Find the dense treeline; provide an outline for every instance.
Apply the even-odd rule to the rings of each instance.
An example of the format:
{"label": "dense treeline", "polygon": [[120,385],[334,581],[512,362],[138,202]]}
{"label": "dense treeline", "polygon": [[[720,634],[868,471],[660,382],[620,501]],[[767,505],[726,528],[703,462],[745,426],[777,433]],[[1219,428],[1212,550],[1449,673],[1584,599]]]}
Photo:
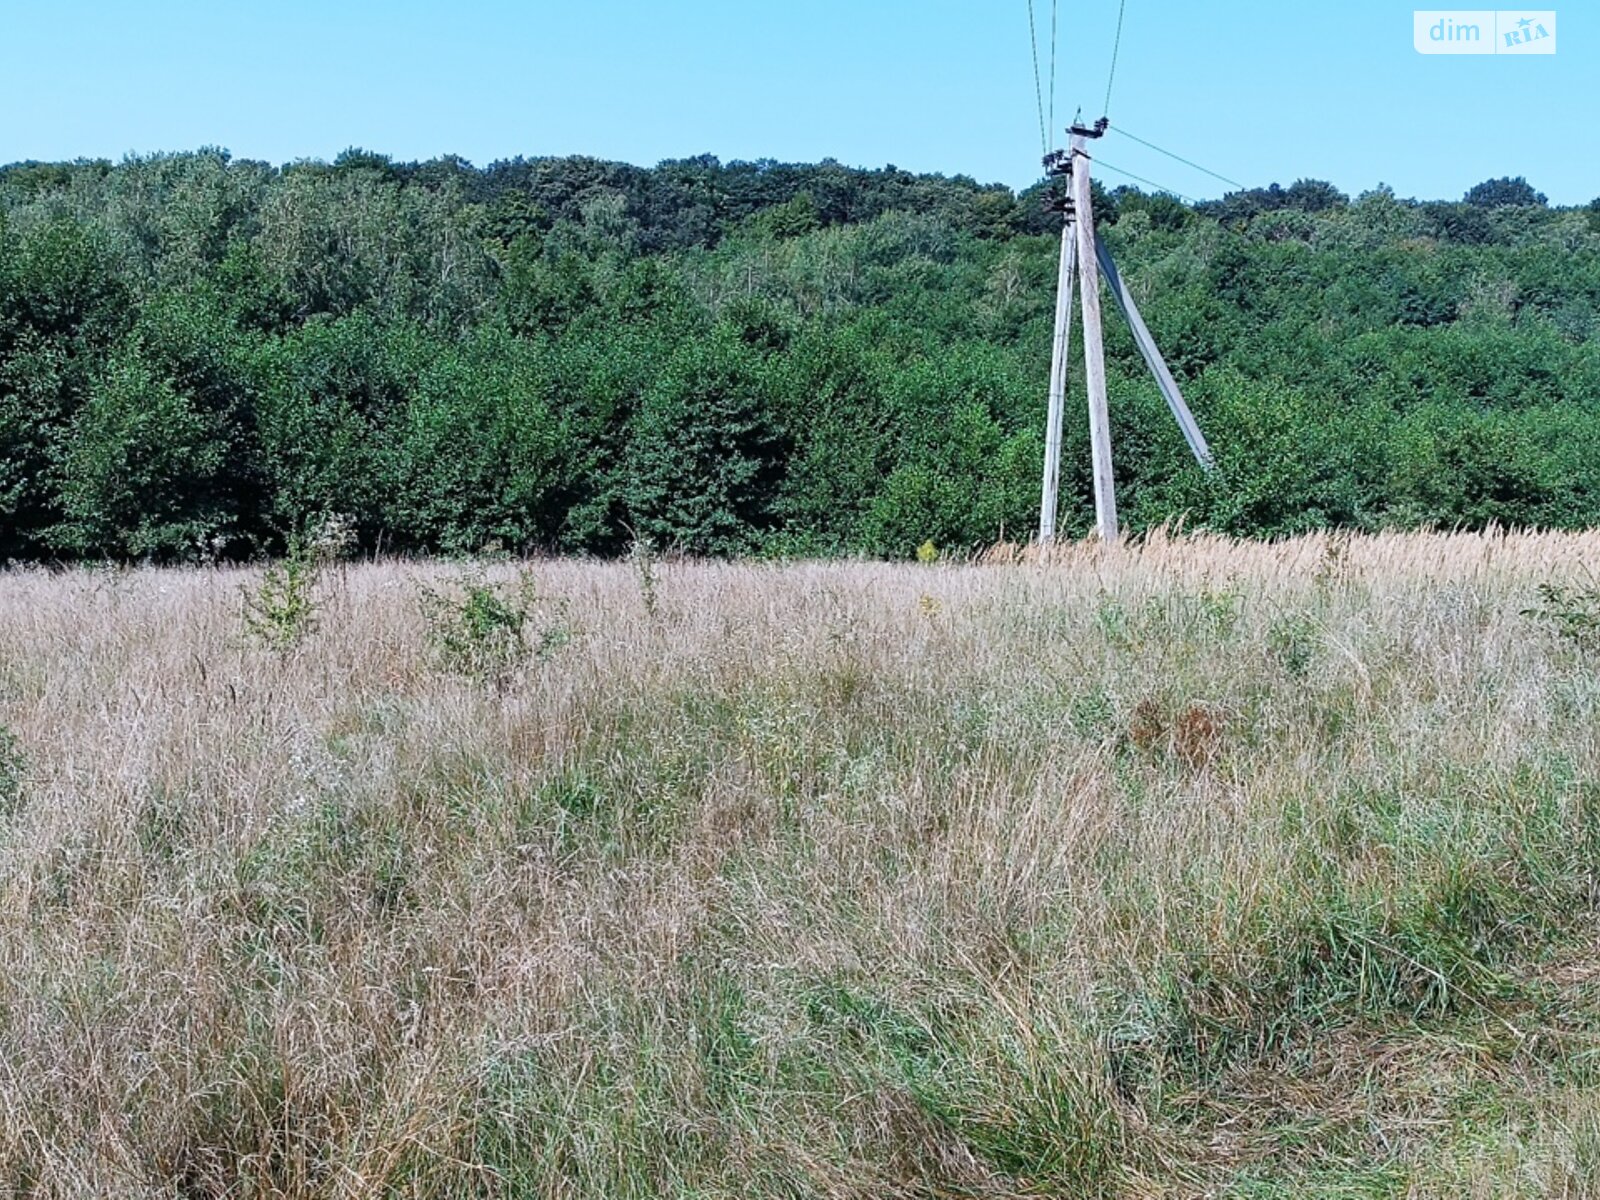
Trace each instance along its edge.
{"label": "dense treeline", "polygon": [[[690,159],[644,169],[580,158],[404,164],[361,151],[279,169],[208,152],[107,162],[0,167],[0,559],[245,557],[279,548],[285,536],[331,513],[349,519],[366,548],[457,553],[486,547],[616,553],[635,533],[698,553],[905,553],[926,540],[954,549],[1027,534],[1035,517],[1055,259],[1055,235],[1036,194],[899,171]],[[1353,200],[1315,181],[1243,192],[1198,209],[1124,188],[1099,197],[1107,235],[1219,456],[1213,475],[1194,468],[1128,338],[1113,327],[1109,349],[1119,484],[1134,528],[1174,518],[1232,533],[1275,534],[1329,525],[1600,525],[1600,208],[1556,209],[1520,180],[1494,180],[1455,203],[1413,203],[1382,188]],[[1089,516],[1085,422],[1067,430],[1064,528],[1081,533]]]}

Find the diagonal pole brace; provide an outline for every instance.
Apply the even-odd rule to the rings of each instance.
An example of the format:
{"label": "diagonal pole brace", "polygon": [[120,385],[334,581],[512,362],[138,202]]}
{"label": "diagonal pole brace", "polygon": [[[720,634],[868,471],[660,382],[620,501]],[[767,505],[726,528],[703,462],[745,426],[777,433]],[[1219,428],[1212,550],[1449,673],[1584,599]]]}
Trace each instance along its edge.
{"label": "diagonal pole brace", "polygon": [[1128,324],[1136,342],[1194,456],[1202,468],[1209,470],[1215,468],[1215,461],[1207,442],[1139,311],[1131,293],[1120,276],[1110,253],[1103,240],[1095,236],[1095,255],[1113,297]]}

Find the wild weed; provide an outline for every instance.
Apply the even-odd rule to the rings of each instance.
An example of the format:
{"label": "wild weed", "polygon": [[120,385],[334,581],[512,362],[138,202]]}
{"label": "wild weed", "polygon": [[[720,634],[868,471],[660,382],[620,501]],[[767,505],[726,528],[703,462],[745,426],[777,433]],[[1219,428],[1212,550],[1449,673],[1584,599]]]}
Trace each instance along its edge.
{"label": "wild weed", "polygon": [[1590,581],[1582,585],[1565,585],[1546,582],[1538,587],[1539,605],[1523,611],[1524,615],[1551,627],[1559,637],[1586,652],[1600,652],[1600,580],[1591,576]]}
{"label": "wild weed", "polygon": [[447,667],[457,673],[502,684],[511,673],[528,661],[546,662],[571,640],[571,630],[565,619],[565,605],[557,604],[553,621],[541,628],[533,628],[539,600],[531,572],[521,571],[512,583],[498,583],[481,576],[466,575],[444,590],[422,585],[419,598],[432,642]]}

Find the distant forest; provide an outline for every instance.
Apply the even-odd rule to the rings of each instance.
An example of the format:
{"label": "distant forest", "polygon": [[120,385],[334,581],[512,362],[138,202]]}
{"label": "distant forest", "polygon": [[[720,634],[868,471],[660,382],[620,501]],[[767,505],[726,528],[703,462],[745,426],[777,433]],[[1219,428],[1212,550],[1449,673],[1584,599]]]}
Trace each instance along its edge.
{"label": "distant forest", "polygon": [[[239,560],[278,552],[295,533],[337,515],[371,552],[621,552],[636,537],[697,554],[907,555],[926,541],[954,552],[1029,535],[1036,521],[1059,217],[1044,212],[1041,193],[895,169],[686,159],[647,169],[584,158],[399,163],[365,150],[283,168],[202,152],[0,168],[0,561]],[[1459,202],[1413,202],[1382,188],[1352,198],[1319,181],[1245,191],[1197,207],[1125,187],[1097,193],[1102,229],[1218,456],[1213,474],[1196,468],[1124,329],[1108,323],[1116,469],[1126,524],[1135,530],[1170,520],[1244,536],[1334,527],[1600,525],[1600,207],[1557,209],[1519,178],[1481,184]],[[1079,369],[1064,450],[1062,529],[1082,535],[1092,517]]]}

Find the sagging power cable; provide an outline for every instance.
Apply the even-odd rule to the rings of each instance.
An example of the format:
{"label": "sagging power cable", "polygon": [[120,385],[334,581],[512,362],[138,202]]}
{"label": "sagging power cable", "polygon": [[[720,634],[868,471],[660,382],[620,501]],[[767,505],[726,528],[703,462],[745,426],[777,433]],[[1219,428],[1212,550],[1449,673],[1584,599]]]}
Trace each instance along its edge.
{"label": "sagging power cable", "polygon": [[1055,130],[1054,121],[1054,107],[1056,96],[1056,74],[1058,39],[1058,22],[1059,0],[1052,0],[1051,11],[1051,43],[1049,85],[1049,119],[1048,126],[1051,131]]}
{"label": "sagging power cable", "polygon": [[1112,131],[1204,174],[1241,190],[1248,190],[1248,185],[1209,169],[1192,160],[1168,150],[1117,126],[1111,126]]}
{"label": "sagging power cable", "polygon": [[1041,142],[1041,154],[1048,154],[1049,146],[1039,62],[1037,27],[1033,0],[1029,0],[1027,5],[1030,41],[1036,97],[1036,104]]}
{"label": "sagging power cable", "polygon": [[1200,202],[1162,184],[1117,167],[1100,157],[1096,156],[1094,162],[1097,167],[1106,169],[1130,179],[1156,189],[1159,193],[1166,193],[1192,206]]}
{"label": "sagging power cable", "polygon": [[1102,108],[1102,115],[1107,117],[1119,59],[1126,5],[1126,0],[1120,0],[1118,18],[1113,50],[1108,77],[1105,99]]}

